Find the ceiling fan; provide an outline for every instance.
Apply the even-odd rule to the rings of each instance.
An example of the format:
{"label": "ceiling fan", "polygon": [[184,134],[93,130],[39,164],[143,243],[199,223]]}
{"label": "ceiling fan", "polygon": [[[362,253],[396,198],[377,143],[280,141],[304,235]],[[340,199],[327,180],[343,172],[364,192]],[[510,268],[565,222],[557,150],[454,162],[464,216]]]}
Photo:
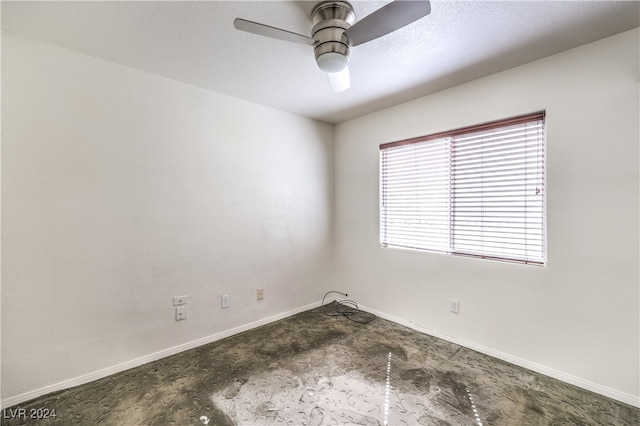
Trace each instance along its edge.
{"label": "ceiling fan", "polygon": [[340,92],[350,87],[350,78],[347,64],[351,47],[360,45],[385,35],[401,28],[429,14],[431,10],[429,0],[395,0],[356,22],[353,7],[347,1],[323,1],[314,8],[311,14],[313,26],[310,37],[283,29],[239,18],[234,19],[234,25],[236,29],[281,40],[313,46],[317,64],[320,69],[328,73],[331,86],[334,92]]}

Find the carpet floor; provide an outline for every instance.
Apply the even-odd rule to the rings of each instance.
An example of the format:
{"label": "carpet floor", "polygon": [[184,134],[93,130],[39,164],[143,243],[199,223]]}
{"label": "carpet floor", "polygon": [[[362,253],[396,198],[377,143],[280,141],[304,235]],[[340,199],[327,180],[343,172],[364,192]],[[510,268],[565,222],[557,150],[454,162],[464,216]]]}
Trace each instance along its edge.
{"label": "carpet floor", "polygon": [[[80,386],[50,394],[3,410],[2,424],[125,425],[474,425],[640,425],[639,409],[379,318],[362,325],[343,317],[328,317],[315,308],[289,318]],[[27,418],[38,410],[55,413],[55,417],[37,420]]]}

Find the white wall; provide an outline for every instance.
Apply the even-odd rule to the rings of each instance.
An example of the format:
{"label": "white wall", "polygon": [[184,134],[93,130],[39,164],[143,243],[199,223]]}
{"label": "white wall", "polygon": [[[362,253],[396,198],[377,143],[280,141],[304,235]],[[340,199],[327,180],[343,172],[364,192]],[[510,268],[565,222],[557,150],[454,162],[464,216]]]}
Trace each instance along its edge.
{"label": "white wall", "polygon": [[[300,309],[318,301],[331,281],[330,249],[332,242],[332,126],[228,97],[73,52],[2,33],[2,398],[5,406],[59,387],[80,382],[156,355],[185,348],[180,346]],[[171,296],[189,294],[187,321],[175,322]],[[231,309],[220,309],[220,294],[231,294]],[[265,300],[256,301],[256,288],[265,288]]]}
{"label": "white wall", "polygon": [[[639,167],[639,34],[638,29],[338,125],[336,129],[335,149],[337,282],[363,305],[418,328],[639,406]],[[378,144],[390,142],[545,109],[547,113],[548,266],[540,267],[435,254],[380,248],[378,240]],[[460,315],[449,313],[449,298],[460,299]]]}
{"label": "white wall", "polygon": [[[638,405],[639,314],[638,31],[633,31],[336,126],[334,139],[333,127],[36,42],[2,33],[2,395],[3,405],[115,370],[285,314],[317,302],[328,287],[345,289],[360,303],[410,325]],[[378,242],[378,144],[542,109],[548,112],[548,267],[537,267],[380,248]],[[188,321],[175,322],[171,296],[189,294]],[[459,316],[447,312],[450,297],[462,301]],[[220,310],[219,295],[231,293],[232,308]],[[255,288],[265,287],[266,300],[255,301]],[[332,247],[340,279],[332,281]]]}

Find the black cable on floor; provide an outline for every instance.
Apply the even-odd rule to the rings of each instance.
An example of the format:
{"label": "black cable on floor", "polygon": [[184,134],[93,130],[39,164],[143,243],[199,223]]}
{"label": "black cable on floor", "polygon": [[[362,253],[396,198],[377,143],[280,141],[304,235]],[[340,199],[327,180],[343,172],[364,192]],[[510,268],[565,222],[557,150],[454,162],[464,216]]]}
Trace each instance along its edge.
{"label": "black cable on floor", "polygon": [[335,304],[333,310],[326,310],[325,300],[327,296],[332,293],[336,293],[347,297],[348,294],[336,291],[329,291],[323,296],[321,308],[323,314],[329,316],[343,316],[352,321],[363,324],[371,322],[377,318],[376,315],[360,310],[356,302],[355,301],[346,299],[342,300],[334,300]]}

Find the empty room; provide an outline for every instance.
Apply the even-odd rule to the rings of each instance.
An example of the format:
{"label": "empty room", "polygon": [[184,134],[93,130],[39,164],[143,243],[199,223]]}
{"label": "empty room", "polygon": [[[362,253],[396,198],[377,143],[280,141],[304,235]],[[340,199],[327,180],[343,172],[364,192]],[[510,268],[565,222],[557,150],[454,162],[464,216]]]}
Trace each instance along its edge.
{"label": "empty room", "polygon": [[640,1],[331,1],[1,1],[1,424],[209,425],[640,425]]}

